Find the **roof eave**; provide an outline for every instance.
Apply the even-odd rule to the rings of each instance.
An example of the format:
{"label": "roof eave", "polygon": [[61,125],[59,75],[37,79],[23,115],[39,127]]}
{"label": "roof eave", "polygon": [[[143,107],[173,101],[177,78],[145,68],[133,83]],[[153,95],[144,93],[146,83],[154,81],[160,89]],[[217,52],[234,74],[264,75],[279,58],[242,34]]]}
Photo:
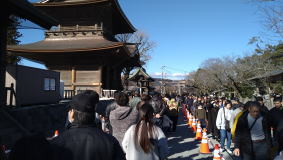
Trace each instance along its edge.
{"label": "roof eave", "polygon": [[25,0],[20,0],[22,1],[16,0],[9,0],[8,3],[14,7],[8,8],[14,12],[12,13],[22,18],[28,19],[29,20],[39,25],[44,28],[49,29],[53,26],[58,25],[58,22],[53,18],[44,13],[37,9],[31,4]]}
{"label": "roof eave", "polygon": [[113,1],[115,5],[117,10],[118,10],[118,12],[128,25],[129,27],[129,32],[127,33],[133,33],[137,31],[136,29],[131,23],[121,8],[121,7],[117,0],[111,0]]}
{"label": "roof eave", "polygon": [[55,6],[61,6],[76,5],[89,4],[96,3],[100,3],[110,1],[108,0],[89,0],[87,1],[83,1],[67,2],[63,2],[65,1],[59,2],[55,2],[39,3],[32,3],[34,6],[39,7]]}

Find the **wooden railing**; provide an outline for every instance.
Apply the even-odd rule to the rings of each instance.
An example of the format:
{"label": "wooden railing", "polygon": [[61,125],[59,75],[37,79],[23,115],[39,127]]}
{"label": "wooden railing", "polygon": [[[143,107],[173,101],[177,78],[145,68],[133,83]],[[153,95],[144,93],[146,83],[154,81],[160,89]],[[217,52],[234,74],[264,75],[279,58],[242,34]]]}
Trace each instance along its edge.
{"label": "wooden railing", "polygon": [[46,32],[59,32],[74,31],[92,31],[103,30],[103,23],[100,24],[96,24],[92,26],[82,26],[78,25],[74,26],[63,26],[59,25],[55,28],[52,29]]}
{"label": "wooden railing", "polygon": [[62,98],[67,99],[72,99],[72,98],[75,94],[75,90],[64,90],[64,97]]}
{"label": "wooden railing", "polygon": [[116,90],[102,90],[101,95],[101,97],[106,98],[114,98],[114,94]]}
{"label": "wooden railing", "polygon": [[[79,94],[85,91],[86,90],[64,90],[64,95],[63,99],[72,99],[74,95],[75,96],[77,94]],[[104,90],[102,89],[100,93],[99,92],[100,98],[114,98],[114,94],[116,90]]]}

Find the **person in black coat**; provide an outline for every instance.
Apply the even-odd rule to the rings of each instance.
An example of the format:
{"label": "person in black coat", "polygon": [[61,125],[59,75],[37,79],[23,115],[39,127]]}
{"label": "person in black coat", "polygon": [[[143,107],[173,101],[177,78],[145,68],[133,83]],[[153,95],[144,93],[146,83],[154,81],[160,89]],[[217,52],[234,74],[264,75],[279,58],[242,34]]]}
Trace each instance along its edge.
{"label": "person in black coat", "polygon": [[261,107],[261,112],[268,113],[269,111],[267,107],[265,105],[262,97],[256,97],[256,101],[260,103]]}
{"label": "person in black coat", "polygon": [[212,126],[211,124],[212,130],[212,134],[214,139],[218,139],[220,138],[219,135],[219,130],[216,126],[216,120],[218,113],[218,112],[220,108],[219,101],[216,100],[213,104],[213,108],[211,110],[211,119],[212,123],[211,121]]}
{"label": "person in black coat", "polygon": [[268,113],[269,117],[271,117],[270,120],[270,124],[273,129],[274,136],[273,137],[274,142],[273,140],[275,146],[277,146],[279,145],[278,140],[280,134],[278,133],[283,130],[283,108],[282,97],[277,97],[273,99],[274,106]]}
{"label": "person in black coat", "polygon": [[17,141],[16,142],[11,151],[9,155],[9,159],[7,160],[52,160],[53,158],[53,152],[51,146],[44,136],[43,134],[37,133],[39,134],[34,134],[25,136],[21,138]]}
{"label": "person in black coat", "polygon": [[64,132],[50,141],[55,152],[54,158],[57,160],[67,159],[72,160],[125,160],[125,155],[117,140],[112,136],[103,132],[99,129],[95,127],[94,120],[95,106],[99,100],[99,95],[93,91],[92,93],[88,92],[79,94],[73,97],[72,101],[70,102],[69,119],[71,123],[70,127]]}
{"label": "person in black coat", "polygon": [[240,117],[237,124],[235,134],[235,147],[234,154],[237,156],[241,156],[243,160],[268,160],[270,159],[271,137],[271,133],[269,124],[269,120],[267,114],[264,114],[264,112],[260,112],[260,104],[257,102],[249,102],[248,107],[248,111],[244,112]]}
{"label": "person in black coat", "polygon": [[206,111],[207,117],[207,126],[206,124],[207,128],[206,126],[207,130],[208,135],[209,133],[213,133],[213,118],[212,114],[213,104],[209,103],[211,102],[209,100],[205,105],[205,107],[204,107]]}

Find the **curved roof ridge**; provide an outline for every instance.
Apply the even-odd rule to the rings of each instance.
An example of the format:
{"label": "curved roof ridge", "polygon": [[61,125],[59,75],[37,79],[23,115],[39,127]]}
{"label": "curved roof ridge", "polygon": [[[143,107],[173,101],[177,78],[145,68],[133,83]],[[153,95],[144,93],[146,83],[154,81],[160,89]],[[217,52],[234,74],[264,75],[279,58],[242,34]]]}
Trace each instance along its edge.
{"label": "curved roof ridge", "polygon": [[27,44],[15,45],[9,45],[7,49],[7,51],[16,52],[72,52],[70,51],[75,52],[97,50],[101,50],[115,48],[124,46],[124,42],[116,42],[107,40],[107,39],[84,38],[82,39],[70,40],[66,40],[60,41],[62,40],[49,40],[45,39],[37,42]]}
{"label": "curved roof ridge", "polygon": [[118,12],[122,14],[121,15],[129,25],[132,29],[134,33],[136,30],[136,29],[131,23],[123,11],[118,1],[117,0],[113,0],[116,5],[114,5],[118,7],[116,8],[120,11]]}

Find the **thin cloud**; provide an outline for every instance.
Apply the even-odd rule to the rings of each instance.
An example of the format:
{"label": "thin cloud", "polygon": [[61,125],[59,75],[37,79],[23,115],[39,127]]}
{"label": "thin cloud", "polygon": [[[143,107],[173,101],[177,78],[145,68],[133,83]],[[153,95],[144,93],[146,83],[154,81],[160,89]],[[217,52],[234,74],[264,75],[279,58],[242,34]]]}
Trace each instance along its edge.
{"label": "thin cloud", "polygon": [[[163,78],[172,79],[184,79],[190,74],[182,73],[175,73],[167,74],[169,73],[164,73]],[[162,73],[157,72],[155,73],[149,74],[153,77],[156,78],[160,78],[162,77]]]}
{"label": "thin cloud", "polygon": [[156,72],[149,75],[153,77],[158,77],[162,76],[162,73],[158,72]]}

